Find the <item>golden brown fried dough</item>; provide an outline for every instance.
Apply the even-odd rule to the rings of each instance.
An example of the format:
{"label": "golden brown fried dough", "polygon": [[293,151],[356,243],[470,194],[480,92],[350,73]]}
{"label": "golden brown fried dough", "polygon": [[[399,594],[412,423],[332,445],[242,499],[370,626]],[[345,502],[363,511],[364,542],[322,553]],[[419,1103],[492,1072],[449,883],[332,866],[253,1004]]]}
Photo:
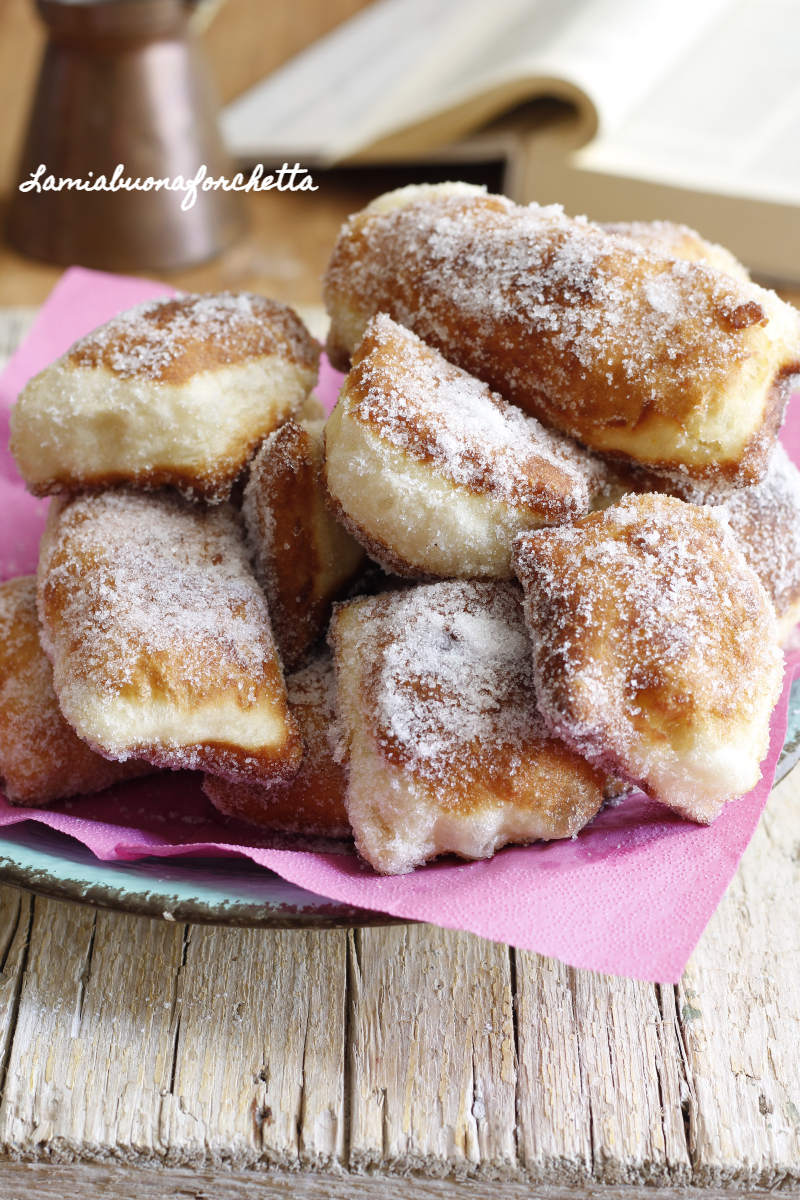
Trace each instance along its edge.
{"label": "golden brown fried dough", "polygon": [[41,550],[38,600],[45,649],[53,665],[54,685],[62,710],[79,735],[104,756],[122,761],[135,756],[162,767],[204,769],[228,778],[266,780],[294,775],[302,754],[300,736],[288,712],[285,689],[271,633],[266,602],[249,568],[246,549],[234,514],[228,504],[213,508],[189,504],[174,493],[150,494],[121,490],[57,500],[52,503]]}
{"label": "golden brown fried dough", "polygon": [[711,822],[725,802],[749,791],[760,778],[760,762],[768,746],[769,718],[780,692],[783,668],[773,608],[753,570],[747,565],[730,532],[710,508],[696,507],[665,495],[626,496],[619,505],[583,518],[570,527],[520,535],[515,546],[515,566],[526,593],[525,611],[533,641],[537,700],[550,731],[598,766],[643,788],[649,794],[702,824]]}
{"label": "golden brown fried dough", "polygon": [[36,606],[36,578],[28,575],[0,584],[0,781],[6,796],[12,803],[33,807],[43,807],[58,799],[102,790],[117,782],[150,773],[155,769],[149,764],[131,759],[125,763],[110,762],[92,751],[77,735],[62,715],[52,686],[52,668],[40,644],[40,627]]}
{"label": "golden brown fried dough", "polygon": [[573,436],[590,449],[623,460],[637,460],[658,471],[680,470],[695,478],[726,479],[742,487],[763,479],[793,375],[800,371],[800,320],[796,311],[771,292],[698,263],[662,255],[580,219],[567,219],[560,207],[518,206],[506,199],[448,185],[393,192],[351,218],[340,235],[327,272],[325,294],[332,322],[327,348],[334,364],[345,368],[371,317],[380,310],[411,329],[452,361],[549,426]]}
{"label": "golden brown fried dough", "polygon": [[535,703],[530,644],[523,618],[520,592],[514,584],[450,581],[337,605],[329,637],[335,653],[341,723],[350,772],[346,804],[359,851],[381,874],[402,874],[440,854],[455,853],[469,859],[489,858],[502,845],[570,837],[591,819],[602,804],[605,775],[547,734]]}
{"label": "golden brown fried dough", "polygon": [[351,834],[345,806],[346,772],[344,766],[335,760],[330,738],[335,722],[335,677],[330,653],[325,653],[303,669],[286,677],[289,709],[299,728],[304,743],[304,755],[298,774],[290,781],[277,781],[267,785],[229,781],[210,775],[204,776],[203,789],[220,812],[278,831],[330,837],[343,837]]}
{"label": "golden brown fried dough", "polygon": [[600,227],[607,233],[621,236],[638,243],[660,255],[682,259],[692,262],[704,263],[726,274],[750,282],[749,272],[729,251],[720,245],[706,241],[696,231],[685,225],[661,220],[649,222],[603,223]]}
{"label": "golden brown fried dough", "polygon": [[712,502],[719,503],[728,518],[735,539],[748,563],[758,576],[775,608],[781,643],[787,639],[800,618],[800,473],[779,442],[775,448],[767,477],[760,485],[715,498]]}
{"label": "golden brown fried dough", "polygon": [[121,315],[75,344],[70,351],[34,378],[24,389],[11,415],[11,448],[21,475],[34,495],[127,484],[150,490],[172,484],[188,495],[218,501],[229,496],[231,485],[263,438],[301,405],[317,378],[318,347],[292,309],[257,295],[223,293],[219,295],[191,295],[148,303]]}
{"label": "golden brown fried dough", "polygon": [[737,543],[748,563],[759,577],[776,610],[780,642],[785,642],[800,618],[800,474],[780,443],[776,443],[766,478],[759,484],[743,489],[704,487],[702,483],[677,475],[663,477],[635,468],[616,470],[608,469],[591,498],[591,510],[599,510],[619,501],[627,493],[647,494],[660,493],[671,495],[692,504],[712,505],[725,514]]}
{"label": "golden brown fried dough", "polygon": [[243,510],[249,538],[256,557],[256,573],[267,595],[275,636],[285,669],[295,670],[324,630],[330,618],[333,600],[354,580],[367,561],[363,549],[329,513],[318,478],[323,464],[323,422],[288,422],[265,442],[252,464]]}
{"label": "golden brown fried dough", "polygon": [[588,511],[588,478],[594,474],[588,455],[564,437],[550,433],[463,371],[383,313],[371,320],[325,430],[324,480],[331,510],[385,569],[413,578],[512,578],[511,544],[516,532],[570,520]]}

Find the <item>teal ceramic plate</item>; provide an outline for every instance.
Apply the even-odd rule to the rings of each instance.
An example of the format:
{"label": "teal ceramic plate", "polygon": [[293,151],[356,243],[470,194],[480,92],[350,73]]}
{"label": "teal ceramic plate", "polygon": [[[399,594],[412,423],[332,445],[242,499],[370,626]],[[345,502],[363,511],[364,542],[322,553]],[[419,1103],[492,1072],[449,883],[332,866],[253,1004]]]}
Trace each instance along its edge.
{"label": "teal ceramic plate", "polygon": [[[33,820],[0,829],[0,881],[38,894],[161,919],[220,925],[283,928],[331,928],[404,923],[387,915],[340,904],[301,889],[245,858],[146,858],[131,862],[102,862],[80,843]],[[776,784],[794,767],[800,757],[800,678],[792,685],[787,735],[775,778]]]}
{"label": "teal ceramic plate", "polygon": [[304,890],[247,859],[231,857],[148,857],[129,862],[107,862],[97,859],[91,851],[76,840],[33,820],[0,829],[0,881],[38,894],[161,919],[220,925],[285,928],[328,928],[391,924],[395,918],[339,903]]}

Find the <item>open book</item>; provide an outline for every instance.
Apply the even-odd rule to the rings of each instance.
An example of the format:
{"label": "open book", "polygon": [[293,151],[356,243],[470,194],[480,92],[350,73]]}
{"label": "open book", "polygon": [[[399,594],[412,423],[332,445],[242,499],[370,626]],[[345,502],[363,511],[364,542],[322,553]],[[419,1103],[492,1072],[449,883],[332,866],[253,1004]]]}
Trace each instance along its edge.
{"label": "open book", "polygon": [[378,0],[228,106],[221,123],[230,150],[243,162],[300,162],[308,168],[342,163],[507,160],[505,191],[517,201],[561,202],[568,212],[603,221],[664,218],[684,222],[731,249],[758,275],[800,282],[800,0]]}

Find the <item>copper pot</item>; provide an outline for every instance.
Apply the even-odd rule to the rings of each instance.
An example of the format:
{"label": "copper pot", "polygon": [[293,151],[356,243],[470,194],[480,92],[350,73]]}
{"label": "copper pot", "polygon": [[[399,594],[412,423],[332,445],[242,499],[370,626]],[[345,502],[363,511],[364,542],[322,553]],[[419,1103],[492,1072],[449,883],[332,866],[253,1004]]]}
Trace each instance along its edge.
{"label": "copper pot", "polygon": [[[202,166],[210,176],[232,178],[233,172],[218,132],[213,91],[199,51],[187,31],[188,5],[182,0],[37,0],[38,9],[48,26],[49,35],[20,166],[18,185],[30,179],[43,163],[40,185],[48,177],[110,182],[121,163],[125,179],[194,179]],[[20,191],[17,185],[12,200],[8,231],[9,242],[23,253],[50,263],[120,270],[178,268],[214,257],[241,231],[243,220],[238,195],[220,190],[198,191],[194,206],[182,212],[186,192],[152,188],[148,191]]]}

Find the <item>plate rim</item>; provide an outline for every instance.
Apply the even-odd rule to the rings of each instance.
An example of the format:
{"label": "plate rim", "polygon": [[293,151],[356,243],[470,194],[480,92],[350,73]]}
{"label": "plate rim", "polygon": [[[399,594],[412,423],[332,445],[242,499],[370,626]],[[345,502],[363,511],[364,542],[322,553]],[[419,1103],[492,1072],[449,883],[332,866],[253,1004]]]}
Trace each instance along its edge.
{"label": "plate rim", "polygon": [[[416,924],[412,919],[356,907],[322,897],[318,906],[273,905],[269,901],[231,900],[222,906],[200,899],[170,898],[167,881],[164,891],[131,890],[120,896],[121,888],[109,884],[60,878],[44,867],[35,868],[21,864],[8,855],[4,829],[0,828],[0,883],[46,898],[75,903],[107,911],[172,922],[222,927],[297,930],[326,930]],[[787,732],[774,774],[773,789],[795,768],[800,760],[800,675],[799,671],[791,686],[787,716]],[[106,863],[110,871],[123,871],[134,864],[197,862],[202,856],[186,855],[144,856],[128,864],[123,860]],[[233,853],[219,858],[235,871],[234,863],[245,863],[263,873],[266,882],[270,876],[280,879],[283,886],[304,896],[310,894],[243,855]],[[70,837],[32,819],[27,819],[7,828],[20,831],[33,825],[57,838]]]}

